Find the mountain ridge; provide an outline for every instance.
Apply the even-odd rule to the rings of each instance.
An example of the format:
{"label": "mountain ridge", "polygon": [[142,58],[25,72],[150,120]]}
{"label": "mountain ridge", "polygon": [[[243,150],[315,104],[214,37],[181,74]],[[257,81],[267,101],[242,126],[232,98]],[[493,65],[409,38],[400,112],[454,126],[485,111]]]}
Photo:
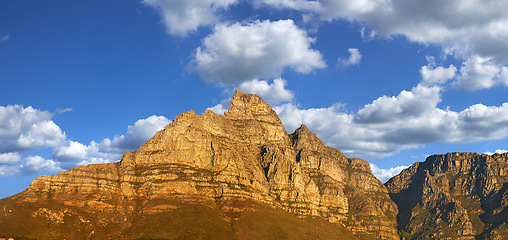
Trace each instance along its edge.
{"label": "mountain ridge", "polygon": [[264,239],[270,238],[284,239],[508,239],[508,154],[450,153],[430,156],[423,162],[417,162],[383,184],[374,177],[367,161],[356,158],[348,158],[339,150],[327,146],[303,124],[291,134],[287,133],[275,111],[262,98],[237,90],[225,115],[219,115],[209,110],[199,115],[192,110],[178,115],[173,122],[158,132],[135,151],[125,153],[120,162],[82,166],[54,175],[43,175],[32,181],[29,188],[18,194],[0,200],[0,236],[15,236],[22,239]]}
{"label": "mountain ridge", "polygon": [[[193,111],[183,113],[134,152],[125,152],[120,162],[83,166],[55,175],[43,175],[32,181],[28,189],[12,197],[0,200],[0,207],[12,211],[0,216],[0,234],[4,234],[44,239],[53,238],[101,239],[108,238],[209,238],[222,239],[226,236],[241,239],[267,238],[273,235],[282,238],[311,239],[317,238],[328,239],[398,239],[396,224],[397,205],[390,201],[387,189],[372,174],[366,160],[346,158],[339,150],[328,147],[303,124],[293,135],[287,133],[275,111],[258,96],[237,91],[227,112],[223,115],[218,115],[208,110],[199,116]],[[14,221],[17,226],[1,224]],[[273,221],[265,219],[286,219],[287,221]],[[80,231],[72,231],[71,226],[76,227]],[[27,223],[33,227],[24,227]],[[294,223],[288,227],[287,222]]]}
{"label": "mountain ridge", "polygon": [[492,155],[473,153],[461,153],[456,152],[429,156],[425,162],[414,164],[389,180],[386,184],[392,198],[400,209],[398,216],[399,228],[410,234],[412,239],[436,238],[441,239],[508,239],[507,222],[508,200],[508,154],[496,154]]}

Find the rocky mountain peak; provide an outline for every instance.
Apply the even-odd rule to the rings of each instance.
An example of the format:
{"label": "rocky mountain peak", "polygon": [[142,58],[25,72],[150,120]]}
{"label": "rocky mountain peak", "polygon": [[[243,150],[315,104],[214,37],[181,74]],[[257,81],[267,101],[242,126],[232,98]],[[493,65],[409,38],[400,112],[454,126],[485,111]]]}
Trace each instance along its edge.
{"label": "rocky mountain peak", "polygon": [[274,110],[260,97],[256,95],[252,94],[245,94],[240,90],[236,90],[235,94],[232,100],[229,108],[225,115],[231,118],[240,119],[254,119],[273,123],[282,124],[278,116]]}
{"label": "rocky mountain peak", "polygon": [[306,125],[302,124],[298,129],[296,129],[293,135],[293,145],[295,149],[299,150],[303,148],[308,148],[312,150],[313,151],[318,151],[320,147],[322,148],[325,146],[323,142],[318,138],[316,134],[309,130]]}
{"label": "rocky mountain peak", "polygon": [[[327,146],[304,125],[291,134],[287,133],[275,111],[258,96],[237,91],[228,110],[223,116],[207,111],[200,115],[191,110],[181,114],[134,152],[126,152],[119,163],[99,164],[80,167],[51,176],[41,176],[32,182],[27,190],[5,201],[0,201],[0,209],[15,209],[16,215],[0,215],[0,234],[13,234],[42,239],[80,239],[199,238],[242,239],[267,239],[281,233],[289,239],[307,239],[311,238],[332,239],[398,239],[395,217],[397,210],[396,205],[390,201],[386,188],[372,175],[366,161],[359,159],[348,159],[338,150]],[[1,222],[21,220],[35,226],[27,229],[11,228]],[[290,223],[277,220],[266,223],[267,219],[292,219]],[[75,229],[81,229],[70,234],[66,229]],[[213,235],[221,232],[223,238]],[[201,230],[196,236],[196,229]],[[301,230],[301,235],[294,233]]]}
{"label": "rocky mountain peak", "polygon": [[508,154],[449,153],[429,156],[425,162],[416,163],[388,181],[385,186],[372,175],[368,161],[356,158],[348,158],[337,149],[327,146],[307,126],[302,125],[292,134],[288,134],[274,110],[260,97],[237,90],[229,109],[223,116],[208,110],[199,115],[192,110],[181,114],[134,152],[125,152],[120,162],[82,166],[50,176],[44,174],[33,181],[28,189],[14,196],[0,200],[0,235],[19,237],[25,239],[292,239],[508,239]]}
{"label": "rocky mountain peak", "polygon": [[317,138],[317,135],[308,129],[308,127],[304,124],[303,124],[298,128],[296,129],[294,135],[298,135],[304,137],[313,138]]}

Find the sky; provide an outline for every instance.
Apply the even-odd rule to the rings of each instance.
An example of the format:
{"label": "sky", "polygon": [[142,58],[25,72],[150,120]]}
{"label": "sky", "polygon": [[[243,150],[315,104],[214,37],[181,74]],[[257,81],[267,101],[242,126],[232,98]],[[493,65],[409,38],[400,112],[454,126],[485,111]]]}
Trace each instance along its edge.
{"label": "sky", "polygon": [[134,150],[183,112],[194,110],[199,114],[209,109],[221,114],[226,111],[235,89],[261,96],[275,109],[290,134],[303,123],[329,146],[339,149],[348,157],[358,157],[369,161],[374,174],[383,182],[415,162],[423,162],[428,155],[452,152],[504,153],[508,146],[508,1],[472,0],[433,1],[425,0],[256,0],[109,0],[65,1],[3,0],[0,6],[0,199],[25,190],[32,180],[42,174],[54,174],[82,165],[120,161],[123,152]]}

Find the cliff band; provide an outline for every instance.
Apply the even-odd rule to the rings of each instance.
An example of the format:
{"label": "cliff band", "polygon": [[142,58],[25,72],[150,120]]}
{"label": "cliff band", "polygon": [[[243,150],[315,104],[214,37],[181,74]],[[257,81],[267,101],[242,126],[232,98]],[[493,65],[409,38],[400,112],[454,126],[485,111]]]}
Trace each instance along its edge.
{"label": "cliff band", "polygon": [[399,207],[398,221],[404,237],[411,239],[493,239],[500,240],[508,238],[508,153],[491,155],[472,153],[450,153],[442,155],[435,155],[428,157],[424,163],[416,163],[388,181],[386,185],[392,198]]}
{"label": "cliff band", "polygon": [[328,147],[303,125],[292,134],[288,134],[277,115],[260,97],[237,91],[227,112],[221,116],[208,110],[199,116],[192,111],[183,113],[134,152],[126,152],[120,162],[82,166],[50,176],[41,176],[32,182],[27,190],[12,197],[0,200],[0,235],[42,239],[137,239],[141,238],[234,239],[399,239],[396,218],[398,211],[387,190],[372,174],[368,163],[364,160],[347,158],[338,150]]}

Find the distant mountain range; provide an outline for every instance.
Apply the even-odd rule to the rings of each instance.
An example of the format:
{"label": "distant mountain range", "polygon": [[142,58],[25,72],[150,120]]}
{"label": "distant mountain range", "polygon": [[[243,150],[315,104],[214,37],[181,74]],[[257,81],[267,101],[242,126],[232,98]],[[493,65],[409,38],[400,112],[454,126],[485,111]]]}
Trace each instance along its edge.
{"label": "distant mountain range", "polygon": [[258,96],[237,91],[227,112],[221,116],[209,111],[197,116],[193,111],[183,113],[134,152],[126,152],[120,162],[82,166],[50,176],[43,175],[33,181],[28,189],[14,196],[0,200],[0,237],[13,237],[17,239],[476,239],[508,239],[508,153],[491,155],[471,153],[453,153],[431,156],[424,162],[415,164],[391,179],[384,185],[373,176],[367,161],[355,158],[346,158],[339,150],[325,146],[318,137],[303,125],[292,134],[288,134],[277,115],[268,104]]}

